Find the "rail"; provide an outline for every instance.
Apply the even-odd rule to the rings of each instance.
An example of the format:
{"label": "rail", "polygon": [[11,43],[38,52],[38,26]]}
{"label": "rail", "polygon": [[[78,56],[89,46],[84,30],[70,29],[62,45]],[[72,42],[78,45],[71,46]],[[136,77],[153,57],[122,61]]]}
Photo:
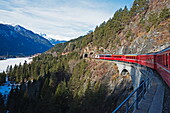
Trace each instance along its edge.
{"label": "rail", "polygon": [[[142,82],[138,88],[136,88],[124,101],[111,113],[115,113],[118,112],[126,103],[125,112],[126,113],[128,113],[131,108],[135,105],[136,109],[138,109],[139,102],[142,97],[144,100],[144,95],[148,90],[150,82],[150,79],[149,78],[147,79],[143,82]],[[129,101],[134,94],[136,94],[136,97],[132,103],[129,103]],[[142,87],[142,91],[141,89]]]}

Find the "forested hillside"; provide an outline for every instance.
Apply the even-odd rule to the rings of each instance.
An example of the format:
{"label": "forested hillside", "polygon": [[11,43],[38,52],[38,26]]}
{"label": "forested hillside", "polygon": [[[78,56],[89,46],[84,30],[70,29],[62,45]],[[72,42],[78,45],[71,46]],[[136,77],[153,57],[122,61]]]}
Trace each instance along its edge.
{"label": "forested hillside", "polygon": [[9,68],[9,75],[11,79],[22,84],[20,90],[12,90],[9,99],[7,107],[12,113],[62,113],[110,113],[133,89],[130,76],[125,77],[118,74],[118,68],[115,63],[109,62],[99,61],[92,59],[96,54],[105,53],[115,53],[119,54],[130,53],[144,53],[156,51],[170,45],[170,40],[169,36],[170,28],[170,0],[135,0],[131,9],[127,9],[127,6],[115,12],[114,16],[107,21],[96,27],[94,31],[86,35],[62,44],[58,44],[47,52],[34,58],[31,64],[25,63],[22,67],[21,65],[12,67]]}

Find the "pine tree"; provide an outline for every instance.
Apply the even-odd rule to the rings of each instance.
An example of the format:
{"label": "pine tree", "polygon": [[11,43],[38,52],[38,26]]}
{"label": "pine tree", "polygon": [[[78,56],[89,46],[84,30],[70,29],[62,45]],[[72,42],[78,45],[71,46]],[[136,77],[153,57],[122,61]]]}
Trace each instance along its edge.
{"label": "pine tree", "polygon": [[160,14],[160,19],[164,21],[165,19],[170,18],[170,8],[164,8]]}
{"label": "pine tree", "polygon": [[40,96],[42,100],[46,99],[51,96],[49,95],[51,94],[50,91],[49,82],[49,78],[46,78],[44,83],[42,87]]}
{"label": "pine tree", "polygon": [[69,94],[68,89],[66,85],[66,82],[64,81],[59,84],[58,85],[55,92],[55,104],[58,110],[56,110],[60,113],[65,113],[68,109],[68,104]]}

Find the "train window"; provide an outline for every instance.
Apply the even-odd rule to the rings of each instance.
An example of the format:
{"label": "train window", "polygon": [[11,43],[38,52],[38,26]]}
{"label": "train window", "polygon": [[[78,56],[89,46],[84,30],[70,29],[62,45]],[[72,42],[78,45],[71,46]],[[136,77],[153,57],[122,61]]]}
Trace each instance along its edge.
{"label": "train window", "polygon": [[121,58],[123,56],[114,56],[114,58]]}
{"label": "train window", "polygon": [[170,52],[168,58],[169,69],[170,71]]}
{"label": "train window", "polygon": [[104,55],[99,55],[99,57],[104,57]]}
{"label": "train window", "polygon": [[162,64],[162,55],[159,55],[157,61],[159,64]]}
{"label": "train window", "polygon": [[126,56],[127,59],[136,59],[136,56]]}
{"label": "train window", "polygon": [[165,57],[165,66],[168,67],[168,54],[166,54]]}
{"label": "train window", "polygon": [[105,55],[105,57],[111,57],[111,55]]}
{"label": "train window", "polygon": [[164,55],[160,55],[158,60],[161,65],[163,64],[162,56]]}

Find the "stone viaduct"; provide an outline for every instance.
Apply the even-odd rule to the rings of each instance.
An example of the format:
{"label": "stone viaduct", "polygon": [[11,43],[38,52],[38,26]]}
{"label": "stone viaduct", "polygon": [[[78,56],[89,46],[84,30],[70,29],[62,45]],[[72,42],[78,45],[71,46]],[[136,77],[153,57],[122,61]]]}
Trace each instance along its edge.
{"label": "stone viaduct", "polygon": [[129,73],[131,77],[132,81],[132,84],[133,86],[135,90],[140,84],[141,83],[147,79],[148,78],[152,78],[153,74],[153,70],[147,67],[137,64],[131,64],[122,62],[114,61],[117,65],[118,66],[119,74],[123,76],[125,76]]}

